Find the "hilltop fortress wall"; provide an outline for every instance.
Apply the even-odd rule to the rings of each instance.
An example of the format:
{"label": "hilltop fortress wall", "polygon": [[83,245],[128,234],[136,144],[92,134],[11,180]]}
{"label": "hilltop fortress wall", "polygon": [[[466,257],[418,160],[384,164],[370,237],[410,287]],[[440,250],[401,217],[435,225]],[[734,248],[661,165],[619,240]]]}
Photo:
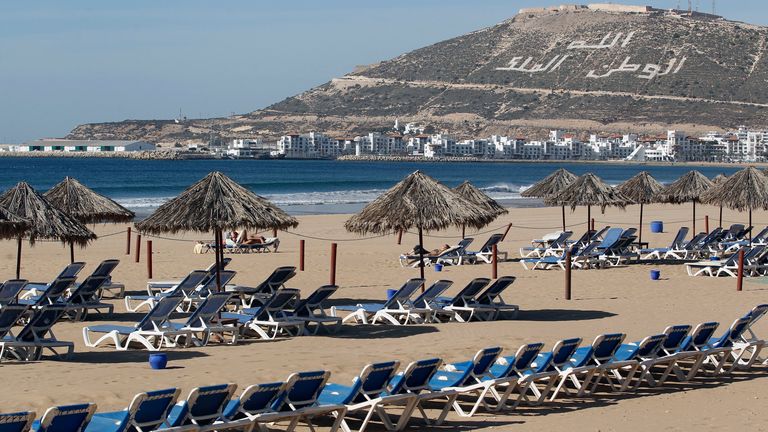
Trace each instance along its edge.
{"label": "hilltop fortress wall", "polygon": [[573,11],[573,12],[584,11],[592,11],[618,13],[646,13],[671,12],[676,14],[710,18],[722,18],[719,16],[698,11],[676,10],[670,10],[660,9],[649,6],[628,5],[608,3],[594,3],[590,4],[563,4],[555,6],[532,8],[521,8],[518,13],[522,15],[534,15]]}

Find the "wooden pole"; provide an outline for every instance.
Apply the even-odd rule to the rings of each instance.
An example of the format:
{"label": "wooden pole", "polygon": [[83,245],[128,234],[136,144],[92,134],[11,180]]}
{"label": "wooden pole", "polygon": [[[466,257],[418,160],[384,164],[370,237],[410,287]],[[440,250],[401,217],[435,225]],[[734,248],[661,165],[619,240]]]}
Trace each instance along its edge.
{"label": "wooden pole", "polygon": [[140,233],[136,235],[135,255],[135,262],[138,263],[140,262],[141,248],[141,235]]}
{"label": "wooden pole", "polygon": [[497,255],[497,246],[495,243],[492,247],[492,279],[496,279],[498,278],[497,265],[498,260]]}
{"label": "wooden pole", "polygon": [[723,206],[721,205],[719,209],[719,227],[722,228],[723,216]]}
{"label": "wooden pole", "polygon": [[638,247],[641,247],[642,240],[643,220],[643,208],[644,206],[642,202],[640,205],[640,214],[638,236]]}
{"label": "wooden pole", "polygon": [[126,255],[130,255],[131,251],[131,235],[132,229],[131,227],[127,227],[127,231],[126,248]]}
{"label": "wooden pole", "polygon": [[272,231],[272,237],[277,237],[277,228],[273,228]]}
{"label": "wooden pole", "polygon": [[400,245],[402,240],[403,231],[402,229],[398,231],[398,233],[397,244]]}
{"label": "wooden pole", "polygon": [[749,212],[749,221],[748,228],[750,228],[749,235],[750,242],[750,246],[751,246],[753,238],[752,235],[753,230],[751,229],[752,225],[752,210],[750,207]]}
{"label": "wooden pole", "polygon": [[221,266],[221,244],[223,239],[221,230],[216,229],[214,233],[215,251],[214,249],[215,255],[216,278],[217,290],[219,293],[221,290],[221,280],[220,276]]}
{"label": "wooden pole", "polygon": [[696,202],[694,199],[692,209],[693,207],[692,220],[692,225],[694,236],[696,232]]}
{"label": "wooden pole", "polygon": [[73,242],[69,242],[70,256],[70,263],[74,263],[74,246]]}
{"label": "wooden pole", "polygon": [[744,260],[744,250],[743,248],[738,251],[738,262],[737,285],[737,291],[743,291],[743,282]]}
{"label": "wooden pole", "polygon": [[587,213],[587,231],[590,232],[590,238],[592,229],[591,224],[591,206],[588,206]]}
{"label": "wooden pole", "polygon": [[565,205],[561,206],[562,214],[562,230],[565,231],[566,231],[566,224],[565,209]]}
{"label": "wooden pole", "polygon": [[147,256],[147,270],[148,278],[151,279],[153,278],[153,274],[152,251],[152,243],[154,243],[150,240],[146,240]]}
{"label": "wooden pole", "polygon": [[299,269],[300,271],[304,271],[305,265],[305,240],[301,238],[299,246]]}
{"label": "wooden pole", "polygon": [[17,242],[17,250],[16,271],[16,279],[20,279],[20,267],[21,263],[22,243],[22,237],[18,237]]}
{"label": "wooden pole", "polygon": [[595,228],[595,219],[593,218],[591,218],[591,231],[596,231]]}
{"label": "wooden pole", "polygon": [[330,280],[330,285],[336,285],[336,274],[337,252],[337,243],[332,243],[331,246]]}
{"label": "wooden pole", "polygon": [[504,241],[508,233],[512,227],[512,223],[509,223],[505,231],[501,240],[502,241]]}
{"label": "wooden pole", "polygon": [[[424,279],[424,259],[423,261],[424,256],[423,251],[424,251],[423,244],[423,234],[422,229],[423,228],[419,227],[419,245],[420,249],[419,252],[419,256],[420,262],[419,260],[420,275],[421,279]],[[422,286],[422,290],[424,289]]]}
{"label": "wooden pole", "polygon": [[571,300],[572,293],[571,288],[572,290],[571,281],[571,251],[570,249],[566,251],[565,266],[565,300]]}
{"label": "wooden pole", "polygon": [[708,215],[705,215],[705,232],[709,233],[709,219]]}
{"label": "wooden pole", "polygon": [[466,225],[464,224],[462,224],[462,239],[466,238],[465,237],[465,231]]}

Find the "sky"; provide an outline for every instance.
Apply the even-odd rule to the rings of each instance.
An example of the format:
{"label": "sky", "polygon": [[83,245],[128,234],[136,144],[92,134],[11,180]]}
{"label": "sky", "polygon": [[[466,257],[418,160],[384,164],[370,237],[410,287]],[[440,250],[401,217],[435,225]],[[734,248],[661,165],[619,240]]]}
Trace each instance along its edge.
{"label": "sky", "polygon": [[[376,1],[356,0],[219,0],[133,0],[128,3],[98,0],[3,0],[0,4],[0,143],[22,142],[36,138],[65,136],[77,124],[132,119],[172,119],[181,114],[191,118],[223,116],[253,111],[352,71],[356,65],[373,63],[442,40],[495,24],[514,15],[520,8],[561,4],[568,0],[396,0]],[[736,20],[768,26],[768,11],[763,0],[718,0],[717,13]],[[661,8],[677,7],[678,0],[613,2],[617,3],[646,4]],[[699,0],[702,11],[711,11],[711,0]]]}

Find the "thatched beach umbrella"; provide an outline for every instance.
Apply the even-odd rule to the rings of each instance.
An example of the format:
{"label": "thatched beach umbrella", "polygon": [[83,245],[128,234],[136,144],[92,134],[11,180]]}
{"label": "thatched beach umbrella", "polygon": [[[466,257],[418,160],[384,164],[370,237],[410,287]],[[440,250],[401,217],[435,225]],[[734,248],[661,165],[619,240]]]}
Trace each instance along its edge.
{"label": "thatched beach umbrella", "polygon": [[[547,198],[558,194],[573,183],[578,177],[574,174],[562,168],[560,168],[542,180],[536,183],[532,186],[521,193],[521,196],[529,198]],[[565,205],[561,205],[562,215],[562,230],[566,231]]]}
{"label": "thatched beach umbrella", "polygon": [[623,208],[632,202],[629,199],[595,175],[590,172],[581,176],[573,183],[558,194],[544,199],[546,205],[551,205],[570,206],[572,211],[578,206],[587,206],[587,230],[590,231],[591,210],[591,206],[599,206],[603,212],[607,206]]}
{"label": "thatched beach umbrella", "polygon": [[[97,236],[84,225],[72,217],[55,208],[41,195],[25,182],[20,182],[13,188],[4,193],[0,198],[0,206],[7,208],[10,212],[26,221],[29,227],[25,234],[29,237],[30,244],[34,244],[37,239],[49,239],[84,246]],[[22,245],[22,235],[17,235],[17,244],[16,279],[20,278],[20,269]]]}
{"label": "thatched beach umbrella", "polygon": [[643,215],[643,208],[645,204],[657,202],[658,196],[665,187],[653,178],[647,171],[642,171],[630,179],[619,185],[615,188],[635,204],[640,204],[639,230],[638,235],[638,243],[642,243]]}
{"label": "thatched beach umbrella", "polygon": [[370,233],[383,234],[405,230],[414,227],[418,228],[420,252],[420,274],[424,278],[423,255],[423,231],[441,230],[451,226],[459,227],[465,225],[476,228],[485,226],[496,218],[477,205],[467,200],[436,180],[417,170],[408,176],[365,207],[345,223],[345,227],[348,231],[363,234]]}
{"label": "thatched beach umbrella", "polygon": [[[712,180],[713,185],[716,186],[727,180],[728,177],[723,174],[718,174],[720,175],[715,176]],[[719,204],[719,227],[722,228],[723,224],[723,206]]]}
{"label": "thatched beach umbrella", "polygon": [[[509,211],[489,196],[473,185],[468,181],[464,181],[462,184],[453,189],[457,193],[466,199],[476,204],[489,213],[494,219],[500,215],[508,213]],[[462,238],[465,238],[465,225],[462,225]]]}
{"label": "thatched beach umbrella", "polygon": [[659,202],[677,204],[692,202],[692,229],[695,234],[696,230],[695,228],[696,220],[696,204],[704,193],[713,186],[712,182],[706,177],[698,171],[692,170],[674,182],[668,185],[662,192],[659,197]]}
{"label": "thatched beach umbrella", "polygon": [[[761,209],[768,210],[768,177],[761,171],[751,166],[739,171],[717,185],[711,188],[701,196],[701,201],[708,204],[715,204],[739,211],[747,210],[749,213],[749,221],[748,226],[752,226],[752,209]],[[752,239],[752,235],[750,230],[750,242]]]}
{"label": "thatched beach umbrella", "polygon": [[152,215],[135,225],[139,231],[151,234],[174,233],[182,231],[213,232],[216,246],[217,288],[221,290],[220,282],[222,230],[232,230],[240,228],[257,230],[266,229],[285,229],[298,226],[298,221],[267,200],[255,194],[220,172],[212,172],[188,188],[175,198],[163,204]]}
{"label": "thatched beach umbrella", "polygon": [[[94,223],[123,223],[132,221],[135,216],[133,212],[125,208],[108,197],[99,194],[85,186],[75,179],[70,177],[65,177],[65,179],[43,194],[43,195],[53,206],[84,224]],[[70,242],[70,260],[74,263],[74,245]]]}

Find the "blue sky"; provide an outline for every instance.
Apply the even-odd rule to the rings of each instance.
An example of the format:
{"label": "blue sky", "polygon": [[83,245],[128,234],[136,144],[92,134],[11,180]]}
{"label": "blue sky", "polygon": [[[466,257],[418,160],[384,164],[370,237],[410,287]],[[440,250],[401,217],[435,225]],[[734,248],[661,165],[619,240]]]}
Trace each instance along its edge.
{"label": "blue sky", "polygon": [[[375,62],[441,40],[491,25],[514,15],[519,8],[562,3],[566,0],[389,0],[382,2],[359,0],[294,0],[272,1],[134,0],[126,3],[98,0],[38,1],[4,0],[0,5],[0,142],[18,142],[41,137],[62,136],[79,123],[154,118],[168,119],[177,116],[180,108],[187,117],[212,117],[252,111],[351,71],[355,65]],[[763,25],[768,24],[765,0],[718,1],[718,13],[730,18]],[[668,8],[677,6],[678,0],[630,2]],[[711,0],[700,0],[702,10],[711,10]]]}

